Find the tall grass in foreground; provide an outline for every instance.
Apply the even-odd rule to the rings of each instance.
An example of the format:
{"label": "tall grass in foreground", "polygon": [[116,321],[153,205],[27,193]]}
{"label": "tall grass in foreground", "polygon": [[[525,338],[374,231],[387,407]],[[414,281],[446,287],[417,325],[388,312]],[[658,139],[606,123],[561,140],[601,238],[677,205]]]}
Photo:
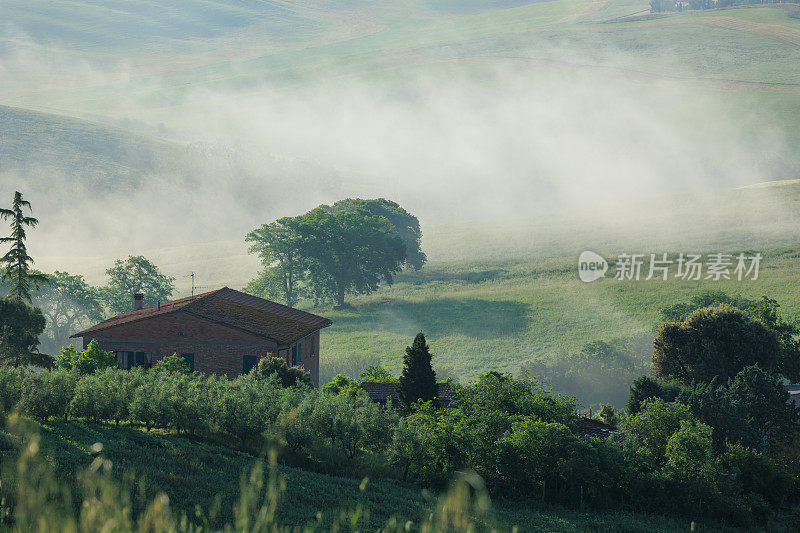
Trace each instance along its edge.
{"label": "tall grass in foreground", "polygon": [[[40,437],[26,420],[12,414],[9,421],[9,428],[24,440],[18,457],[4,461],[2,482],[17,487],[11,502],[4,499],[0,502],[0,517],[2,529],[29,532],[109,532],[194,532],[205,531],[256,532],[310,532],[377,531],[385,533],[407,531],[435,532],[468,531],[509,531],[495,524],[490,501],[481,478],[475,474],[461,474],[441,497],[431,500],[430,510],[419,524],[393,518],[383,524],[371,524],[369,511],[363,500],[352,507],[343,507],[326,520],[320,511],[315,519],[302,527],[281,525],[276,517],[279,506],[292,504],[282,500],[287,487],[277,468],[275,454],[270,454],[268,463],[259,460],[247,475],[242,476],[239,496],[232,508],[233,520],[219,528],[210,527],[220,509],[217,504],[208,509],[196,508],[194,516],[173,512],[167,494],[159,493],[141,510],[132,505],[131,493],[137,481],[128,475],[121,484],[113,479],[111,461],[104,456],[102,444],[97,443],[91,448],[94,458],[90,465],[78,473],[78,496],[74,497],[68,485],[59,479],[40,448]],[[360,487],[363,495],[370,480],[364,479]]]}

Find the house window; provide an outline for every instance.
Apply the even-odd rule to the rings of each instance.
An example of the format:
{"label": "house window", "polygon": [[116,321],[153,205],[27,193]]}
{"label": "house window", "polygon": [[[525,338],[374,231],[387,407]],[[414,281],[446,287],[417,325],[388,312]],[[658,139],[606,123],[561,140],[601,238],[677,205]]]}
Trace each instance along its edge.
{"label": "house window", "polygon": [[291,351],[291,366],[296,366],[297,362],[297,345],[293,345]]}
{"label": "house window", "polygon": [[149,367],[149,358],[147,353],[142,351],[138,351],[140,352],[135,352],[135,357],[133,366],[147,368]]}
{"label": "house window", "polygon": [[258,359],[256,355],[243,355],[243,374],[247,374],[251,372],[251,371],[256,365]]}
{"label": "house window", "polygon": [[181,357],[186,364],[189,368],[188,373],[194,372],[194,354],[192,353],[183,353],[182,352]]}
{"label": "house window", "polygon": [[314,337],[312,336],[310,337],[309,338],[310,346],[309,351],[309,355],[312,359],[315,355],[314,348]]}
{"label": "house window", "polygon": [[297,363],[300,364],[302,363],[302,345],[303,344],[299,343],[297,345]]}

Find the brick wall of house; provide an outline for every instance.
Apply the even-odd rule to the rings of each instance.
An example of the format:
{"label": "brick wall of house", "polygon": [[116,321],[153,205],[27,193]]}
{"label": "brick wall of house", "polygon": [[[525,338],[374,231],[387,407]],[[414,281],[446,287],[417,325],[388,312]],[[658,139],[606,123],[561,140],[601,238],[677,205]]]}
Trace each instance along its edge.
{"label": "brick wall of house", "polygon": [[[284,357],[290,365],[291,348],[278,354],[276,343],[240,330],[193,316],[187,313],[177,312],[117,326],[94,332],[82,339],[85,348],[92,339],[97,340],[102,349],[110,351],[148,352],[152,354],[152,364],[168,355],[190,353],[194,355],[195,370],[210,374],[225,375],[232,378],[241,374],[243,370],[244,356],[254,355],[258,358],[279,355]],[[302,357],[301,365],[311,373],[313,383],[318,387],[319,347],[319,331],[299,341]],[[313,357],[311,337],[313,339]]]}

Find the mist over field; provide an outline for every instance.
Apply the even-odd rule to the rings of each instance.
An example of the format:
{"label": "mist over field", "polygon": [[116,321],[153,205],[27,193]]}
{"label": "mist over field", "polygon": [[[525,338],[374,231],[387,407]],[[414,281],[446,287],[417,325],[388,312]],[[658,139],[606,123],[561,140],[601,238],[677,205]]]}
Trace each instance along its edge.
{"label": "mist over field", "polygon": [[357,374],[361,365],[378,361],[394,371],[409,337],[424,329],[447,372],[471,380],[489,368],[517,373],[524,361],[568,361],[589,341],[650,337],[662,306],[689,298],[708,284],[580,284],[574,264],[581,251],[592,250],[610,259],[620,253],[764,251],[770,257],[761,281],[724,287],[752,298],[770,294],[794,317],[800,297],[783,284],[793,275],[792,250],[800,235],[800,161],[797,156],[800,110],[800,29],[793,6],[728,9],[650,17],[648,3],[640,0],[463,3],[446,1],[239,3],[221,1],[172,5],[153,0],[121,7],[97,0],[103,10],[33,1],[0,3],[0,193],[23,190],[41,221],[28,242],[38,269],[82,274],[95,286],[107,283],[106,270],[121,256],[144,255],[175,280],[175,296],[188,295],[193,271],[198,289],[245,286],[262,267],[256,255],[248,255],[244,235],[259,225],[349,197],[393,199],[419,219],[428,263],[420,272],[404,271],[373,295],[353,295],[354,311],[319,310],[337,324],[324,334],[325,364]]}
{"label": "mist over field", "polygon": [[[350,196],[391,198],[411,210],[434,235],[442,224],[491,219],[514,219],[577,212],[630,226],[624,200],[690,189],[723,189],[797,176],[797,162],[782,128],[769,118],[773,109],[743,105],[730,96],[738,90],[678,79],[653,78],[618,67],[633,61],[629,50],[606,47],[600,59],[566,41],[519,50],[510,57],[466,57],[434,62],[435,68],[409,70],[402,55],[391,62],[395,71],[377,77],[373,71],[308,74],[289,80],[271,76],[269,71],[237,87],[237,64],[227,66],[229,80],[202,79],[176,85],[174,79],[153,74],[154,66],[134,55],[56,49],[7,21],[0,56],[0,101],[9,103],[41,93],[76,94],[74,108],[43,109],[89,119],[80,135],[59,137],[55,124],[45,137],[11,137],[0,176],[2,190],[21,188],[47,214],[31,250],[45,256],[90,255],[107,256],[214,241],[237,240],[258,224]],[[100,128],[123,126],[143,132],[110,147],[90,137],[95,124]],[[95,88],[110,92],[101,103],[102,115],[88,112],[85,91]],[[650,62],[668,71],[681,60],[665,53]],[[65,159],[65,145],[79,155]],[[617,213],[608,216],[609,203]]]}

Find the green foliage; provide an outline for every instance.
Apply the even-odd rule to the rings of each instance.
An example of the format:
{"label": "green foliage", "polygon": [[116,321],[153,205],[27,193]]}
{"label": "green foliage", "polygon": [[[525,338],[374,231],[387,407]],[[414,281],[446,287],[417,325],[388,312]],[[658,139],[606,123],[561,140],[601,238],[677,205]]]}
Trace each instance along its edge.
{"label": "green foliage", "polygon": [[218,427],[224,431],[238,438],[243,443],[260,435],[270,425],[274,423],[277,418],[280,408],[279,397],[280,399],[279,387],[275,381],[269,380],[260,380],[251,374],[246,376],[240,376],[233,380],[221,380],[216,382],[212,395],[211,402],[214,406],[214,410],[211,414],[211,420]]}
{"label": "green foliage", "polygon": [[787,322],[779,315],[778,310],[780,306],[776,300],[763,295],[760,299],[750,299],[738,296],[733,297],[722,291],[707,291],[694,296],[687,302],[678,303],[662,309],[660,314],[669,322],[681,322],[685,320],[694,312],[705,307],[728,305],[740,310],[761,323],[777,335],[780,345],[780,351],[775,370],[791,381],[800,380],[800,342],[797,337],[800,332],[796,326]]}
{"label": "green foliage", "polygon": [[777,371],[792,382],[800,381],[800,342],[797,337],[800,332],[798,327],[785,321],[778,313],[779,305],[776,300],[764,296],[759,300],[753,303],[747,309],[750,315],[777,334],[780,345],[780,354],[776,366]]}
{"label": "green foliage", "polygon": [[601,420],[606,424],[616,429],[618,426],[620,421],[620,417],[617,409],[613,406],[608,404],[604,404],[601,409],[599,415]]}
{"label": "green foliage", "polygon": [[[0,367],[0,394],[14,401],[16,376],[21,376],[22,385],[17,406],[22,412],[43,420],[70,416],[97,422],[122,422],[220,440],[236,437],[241,447],[254,452],[275,446],[284,460],[331,473],[348,474],[359,470],[371,476],[391,476],[433,487],[444,487],[456,472],[470,468],[488,481],[499,493],[576,507],[580,494],[592,506],[615,507],[625,500],[636,508],[663,512],[663,501],[678,501],[676,512],[693,516],[701,499],[708,514],[745,524],[775,507],[776,491],[791,491],[791,481],[785,470],[772,463],[771,471],[760,458],[737,451],[725,459],[715,457],[710,427],[695,419],[686,406],[650,399],[626,422],[624,447],[610,440],[581,437],[571,429],[577,417],[574,398],[553,396],[536,380],[516,380],[508,374],[488,373],[477,382],[456,389],[456,399],[447,410],[436,410],[430,402],[416,404],[406,419],[371,402],[363,391],[351,394],[321,394],[309,388],[280,386],[275,377],[260,381],[253,375],[230,379],[156,370],[111,368],[84,376],[66,371],[38,372]],[[781,486],[772,493],[752,480],[753,473],[764,469]],[[117,453],[126,453],[139,438],[121,426],[126,442]],[[196,484],[190,492],[174,501],[192,502]],[[191,452],[172,449],[167,453],[179,458]],[[212,469],[215,480],[226,473]]]}
{"label": "green foliage", "polygon": [[262,357],[256,366],[251,372],[259,379],[266,379],[274,376],[278,383],[283,387],[308,387],[313,386],[309,372],[299,366],[290,367],[283,358],[275,357]]}
{"label": "green foliage", "polygon": [[734,376],[746,366],[756,364],[767,370],[774,370],[780,351],[780,345],[776,334],[760,322],[749,317],[743,312],[728,305],[703,308],[693,312],[684,322],[668,323],[660,328],[654,342],[653,374],[664,379],[674,379],[685,384],[695,381],[709,382],[715,377],[725,380]]}
{"label": "green foliage", "polygon": [[22,367],[13,367],[5,365],[0,365],[0,413],[3,417],[17,405],[20,399],[22,384],[26,373],[26,369]]}
{"label": "green foliage", "polygon": [[335,395],[342,394],[355,395],[359,387],[359,381],[343,374],[338,374],[331,380],[322,387],[322,393]]}
{"label": "green foliage", "polygon": [[629,417],[625,425],[625,439],[624,444],[626,451],[638,457],[643,464],[653,469],[659,469],[665,466],[667,462],[667,447],[669,440],[681,427],[681,422],[695,421],[686,406],[676,403],[666,403],[660,398],[652,398],[644,401],[638,413]]}
{"label": "green foliage", "polygon": [[331,212],[318,208],[291,220],[292,229],[302,236],[302,254],[309,259],[309,272],[315,286],[314,291],[319,295],[333,297],[338,307],[344,306],[346,294],[364,294],[376,290],[380,281],[391,283],[405,256],[405,246],[390,223],[384,218],[373,215],[363,210],[353,212],[347,211]]}
{"label": "green foliage", "polygon": [[295,306],[299,299],[307,294],[303,284],[308,274],[309,259],[303,255],[302,240],[304,236],[295,230],[290,218],[283,218],[274,222],[263,225],[247,234],[246,241],[253,243],[250,247],[249,252],[258,254],[262,261],[264,269],[257,278],[251,281],[244,290],[257,296],[282,299],[287,306]]}
{"label": "green foliage", "polygon": [[652,398],[659,398],[667,402],[674,401],[682,389],[680,384],[675,382],[666,382],[654,379],[648,376],[641,376],[634,381],[631,386],[627,406],[628,413],[632,415],[638,413],[642,403],[646,400]]}
{"label": "green foliage", "polygon": [[[382,200],[370,201],[347,201],[334,207],[322,206],[297,217],[286,217],[260,227],[247,234],[246,240],[253,243],[249,251],[261,257],[265,269],[245,287],[248,292],[261,296],[274,297],[279,296],[288,305],[295,305],[301,297],[312,296],[317,304],[324,299],[333,298],[339,307],[344,306],[346,294],[363,294],[375,291],[380,281],[391,283],[402,261],[406,260],[406,245],[395,227],[384,215],[390,215],[395,222],[403,226],[403,233],[413,240],[414,218],[396,204]],[[419,229],[416,221],[416,261],[421,266],[425,256],[419,250]]]}
{"label": "green foliage", "polygon": [[677,397],[677,401],[686,406],[693,415],[713,428],[713,444],[717,451],[723,450],[727,443],[737,443],[751,447],[763,444],[759,437],[755,427],[747,423],[743,411],[736,403],[731,401],[731,397],[727,388],[715,379],[708,383],[697,383],[682,389]]}
{"label": "green foliage", "polygon": [[16,299],[0,298],[0,361],[16,366],[38,362],[41,358],[35,353],[39,342],[39,337],[44,330],[46,323],[45,317],[38,308],[31,307]]}
{"label": "green foliage", "polygon": [[726,393],[730,402],[741,415],[744,422],[756,432],[761,442],[771,442],[788,439],[798,427],[798,416],[800,412],[793,403],[789,403],[789,393],[785,388],[781,379],[754,365],[745,368],[728,383]]}
{"label": "green foliage", "polygon": [[75,391],[75,377],[64,372],[46,370],[39,372],[27,372],[22,382],[20,398],[18,407],[22,413],[46,421],[52,417],[62,417],[66,420],[69,411],[70,403]]}
{"label": "green foliage", "polygon": [[348,459],[353,459],[367,450],[376,451],[383,451],[386,445],[390,442],[397,416],[394,411],[386,410],[371,401],[365,392],[361,391],[353,397],[341,394],[337,395],[327,394],[319,395],[310,420],[316,432],[340,448]]}
{"label": "green foliage", "polygon": [[99,293],[97,289],[88,285],[82,275],[72,275],[65,272],[56,271],[52,274],[47,276],[50,284],[43,285],[33,296],[35,304],[40,307],[47,320],[45,349],[52,352],[67,343],[69,336],[77,331],[79,327],[102,320],[103,312]]}
{"label": "green foliage", "polygon": [[56,367],[66,370],[74,371],[81,375],[91,374],[104,369],[117,366],[117,360],[114,352],[102,350],[99,345],[96,339],[92,339],[87,347],[81,351],[76,350],[71,344],[62,348],[61,352],[54,358],[54,363]]}
{"label": "green foliage", "polygon": [[100,290],[103,301],[110,311],[115,314],[121,313],[132,309],[134,293],[143,293],[143,305],[154,305],[161,301],[167,301],[174,291],[174,278],[165,275],[151,262],[143,256],[130,256],[124,260],[116,260],[113,267],[106,270],[109,280],[108,284]]}
{"label": "green foliage", "polygon": [[359,376],[359,381],[366,382],[393,383],[399,382],[397,378],[393,376],[390,372],[379,365],[370,365],[361,372]]}
{"label": "green foliage", "polygon": [[403,361],[403,369],[398,382],[398,396],[400,400],[407,408],[419,401],[426,402],[434,400],[438,395],[438,389],[435,373],[432,368],[430,351],[423,333],[419,332],[416,336],[411,346],[407,347]]}
{"label": "green foliage", "polygon": [[314,532],[359,530],[398,533],[411,529],[433,533],[457,531],[508,531],[515,523],[521,532],[540,529],[568,531],[604,530],[653,530],[675,532],[686,530],[686,521],[622,512],[587,512],[517,503],[489,496],[481,480],[475,475],[458,475],[448,489],[438,496],[404,483],[325,476],[280,465],[271,459],[267,470],[249,455],[223,448],[125,428],[107,428],[76,423],[46,425],[26,430],[17,422],[10,431],[1,432],[4,439],[16,443],[8,453],[9,467],[3,473],[2,495],[5,510],[13,510],[13,524],[5,517],[4,527],[27,531],[116,531],[189,532],[199,530],[229,531]]}
{"label": "green foliage", "polygon": [[711,428],[707,425],[695,420],[680,420],[680,427],[667,439],[665,454],[667,460],[666,469],[675,477],[679,478],[683,477],[694,480],[701,479],[707,483],[712,482],[717,474],[712,447]]}
{"label": "green foliage", "polygon": [[334,212],[341,211],[357,212],[363,210],[368,212],[375,216],[382,217],[390,222],[405,246],[405,264],[416,270],[420,270],[427,260],[425,253],[421,251],[421,242],[422,234],[418,219],[396,203],[382,198],[369,200],[348,198],[334,203],[329,209]]}
{"label": "green foliage", "polygon": [[609,341],[595,341],[584,345],[578,354],[563,356],[546,362],[540,361],[526,361],[520,367],[520,374],[534,376],[544,380],[557,392],[563,394],[580,395],[584,403],[607,402],[622,406],[626,400],[625,388],[619,385],[629,383],[642,374],[649,373],[652,354],[652,337],[643,335],[634,337],[613,339]]}
{"label": "green foliage", "polygon": [[168,355],[160,359],[152,366],[152,370],[156,372],[162,371],[176,373],[189,373],[191,369],[187,361],[186,361],[175,353]]}
{"label": "green foliage", "polygon": [[31,211],[31,204],[23,199],[22,194],[17,191],[14,195],[11,209],[0,208],[0,219],[11,219],[11,235],[7,237],[0,237],[0,243],[11,243],[11,249],[0,258],[0,265],[5,265],[0,282],[9,282],[8,296],[20,303],[24,302],[31,303],[32,299],[31,293],[41,285],[48,283],[48,278],[40,273],[32,272],[30,266],[34,262],[27,252],[25,227],[35,228],[38,224],[38,219],[24,215],[24,207]]}
{"label": "green foliage", "polygon": [[693,296],[686,302],[679,302],[669,306],[661,308],[660,313],[664,322],[683,322],[694,312],[705,307],[713,307],[723,305],[728,305],[742,311],[748,311],[757,301],[739,296],[732,296],[723,291],[717,290],[706,290]]}

